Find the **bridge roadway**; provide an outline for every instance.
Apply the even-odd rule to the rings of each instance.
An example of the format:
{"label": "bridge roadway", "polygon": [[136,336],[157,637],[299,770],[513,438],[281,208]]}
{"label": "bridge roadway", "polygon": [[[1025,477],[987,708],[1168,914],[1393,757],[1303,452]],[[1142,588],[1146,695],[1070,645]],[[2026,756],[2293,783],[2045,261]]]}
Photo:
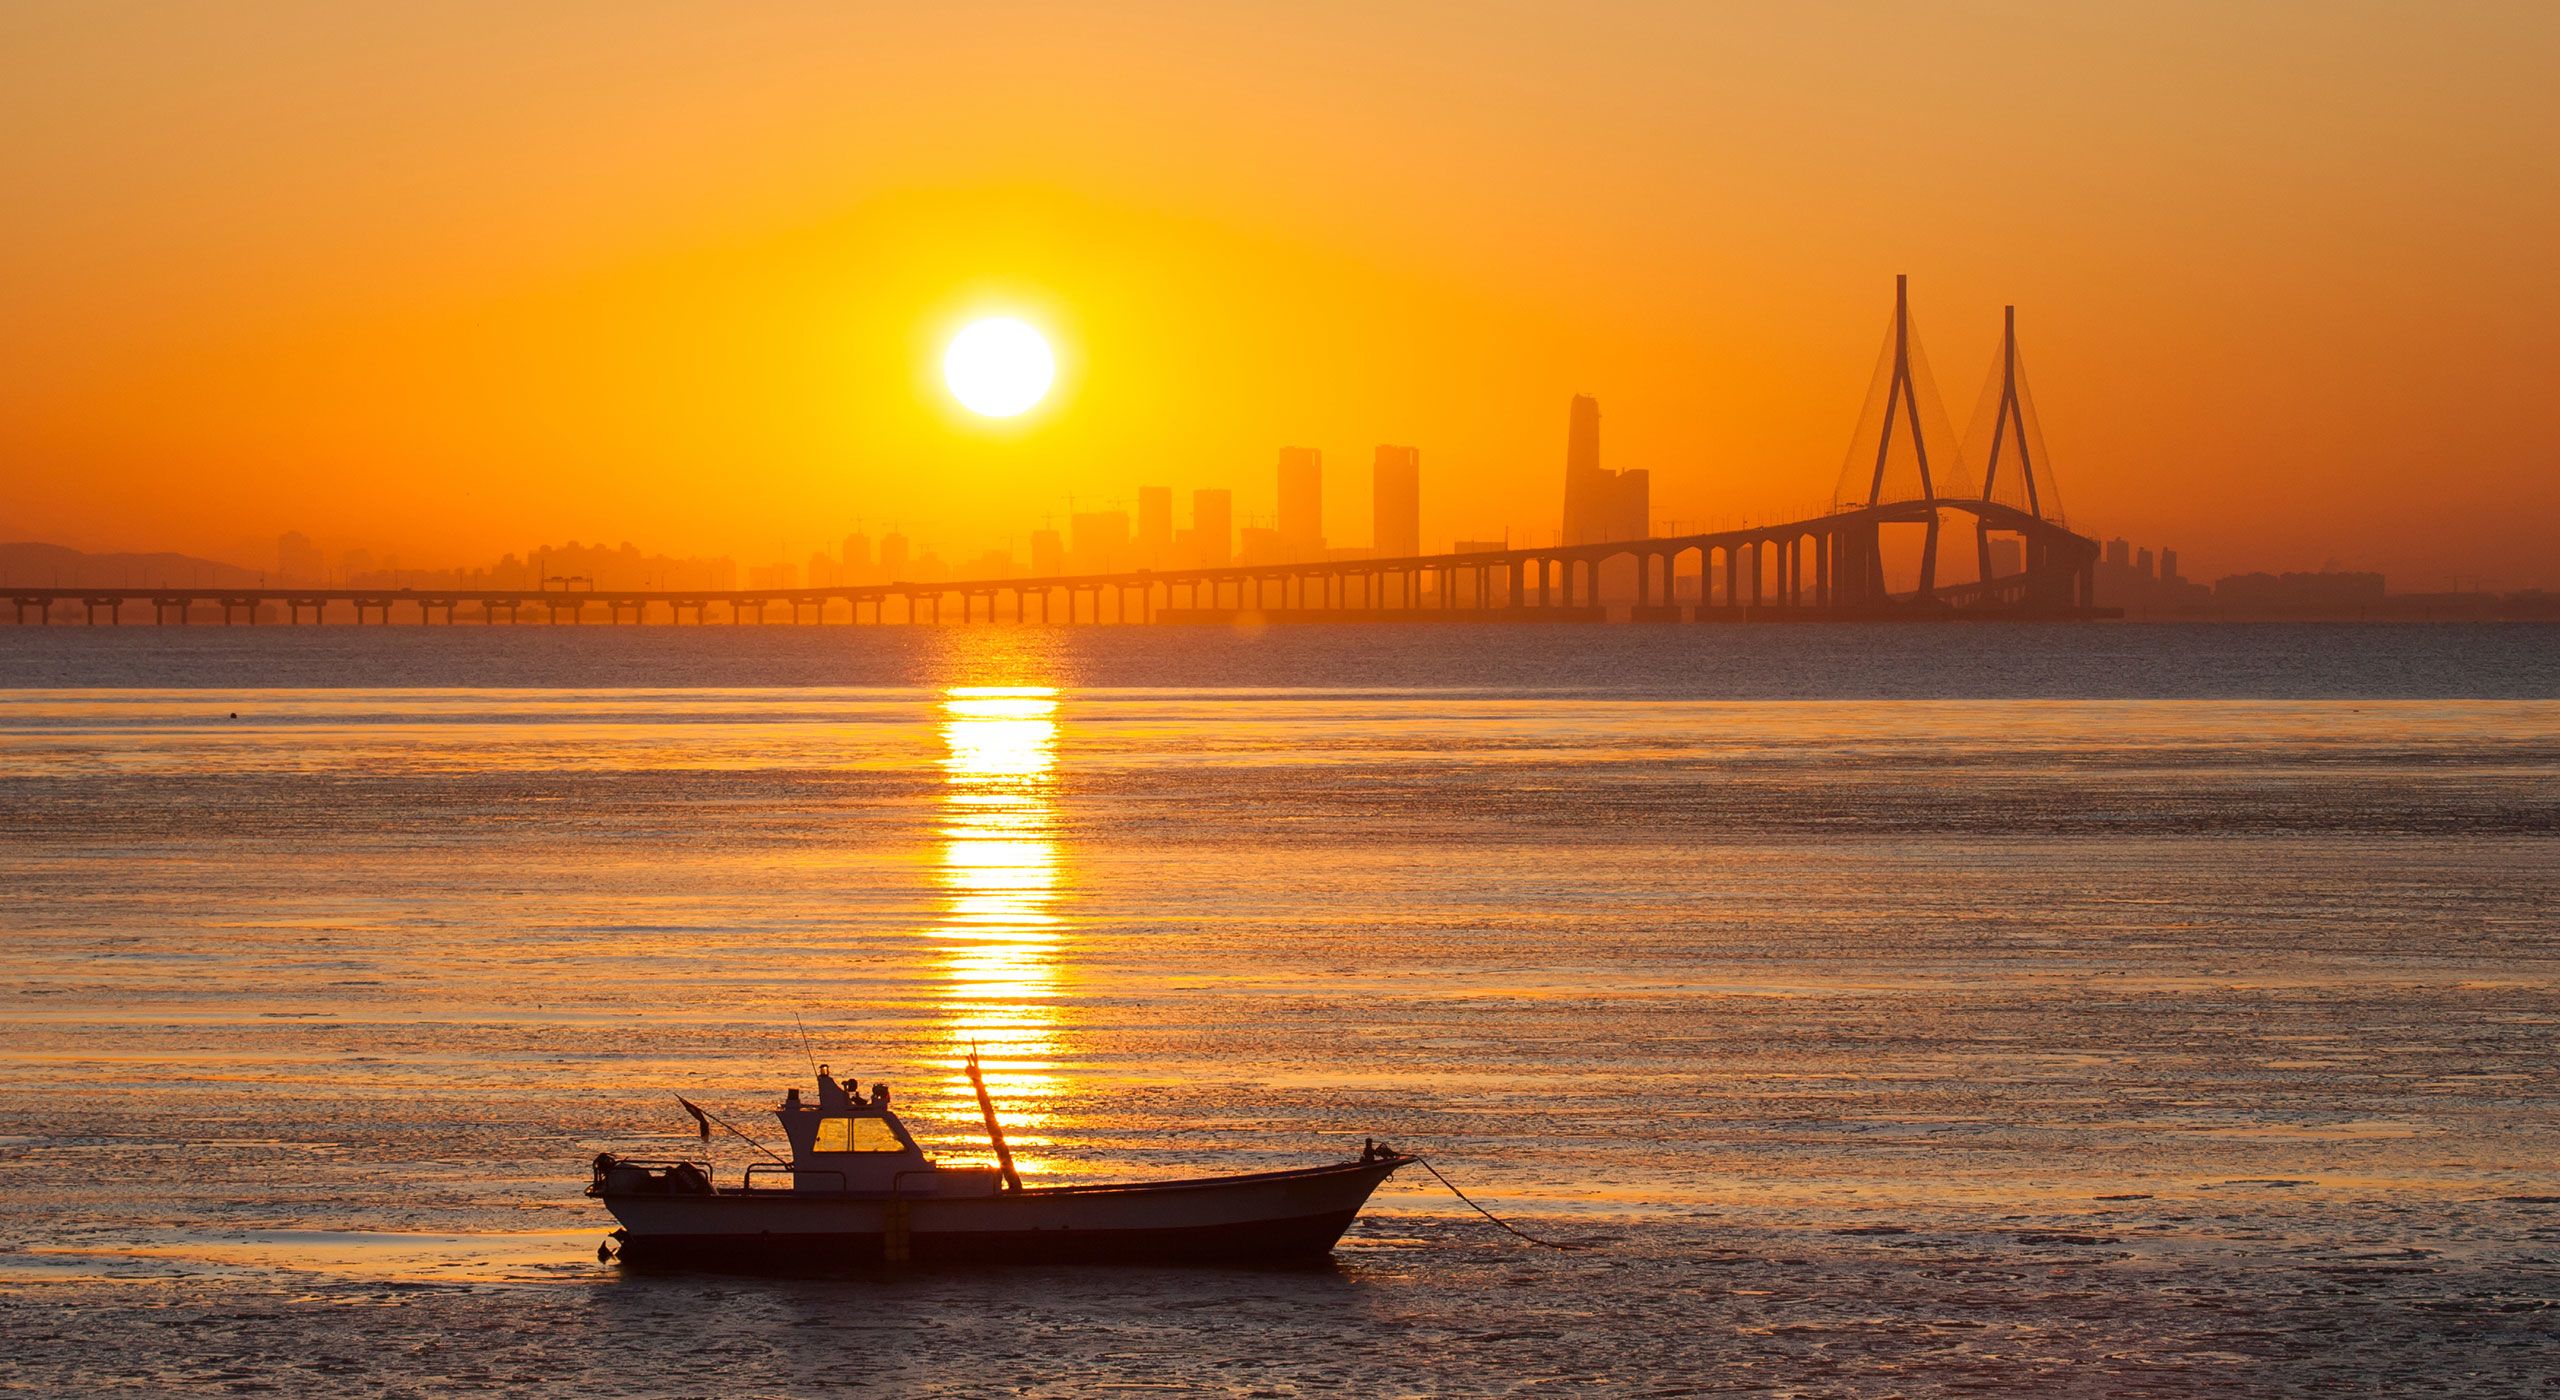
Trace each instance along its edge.
{"label": "bridge roadway", "polygon": [[[186,622],[200,605],[219,609],[222,622],[254,621],[262,604],[282,604],[289,622],[324,622],[335,604],[361,625],[414,607],[417,621],[582,622],[599,609],[610,623],[647,623],[658,608],[669,622],[765,622],[778,604],[794,623],[824,622],[833,604],[850,623],[1029,622],[1226,621],[1250,612],[1272,620],[1584,621],[1601,619],[1601,571],[1611,560],[1634,560],[1633,618],[1647,621],[1983,617],[2092,617],[2097,541],[1999,503],[1955,498],[1846,509],[1798,522],[1682,536],[1410,557],[1260,564],[1091,575],[792,589],[563,591],[558,589],[47,587],[0,586],[19,623],[46,622],[65,600],[82,606],[88,623],[122,622],[126,604],[147,604],[156,623]],[[1939,589],[1932,579],[1941,512],[1970,513],[1979,533],[2012,533],[2023,541],[2021,572]],[[1928,532],[1922,576],[1914,591],[1887,591],[1880,538],[1887,525],[1919,526]],[[1676,590],[1684,557],[1697,554],[1695,605],[1683,609]],[[958,617],[945,618],[945,603],[957,599]]]}

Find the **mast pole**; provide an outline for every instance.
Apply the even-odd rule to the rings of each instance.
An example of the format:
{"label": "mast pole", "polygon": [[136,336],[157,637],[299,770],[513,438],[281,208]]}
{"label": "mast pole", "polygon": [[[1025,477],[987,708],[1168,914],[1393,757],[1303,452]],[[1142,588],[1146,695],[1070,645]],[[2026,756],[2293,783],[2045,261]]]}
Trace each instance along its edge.
{"label": "mast pole", "polygon": [[1021,1191],[1021,1183],[982,1074],[978,1055],[974,1046],[965,1060],[965,1070],[974,1090],[990,1140],[998,1160],[1000,1176],[1005,1188],[1010,1191]]}

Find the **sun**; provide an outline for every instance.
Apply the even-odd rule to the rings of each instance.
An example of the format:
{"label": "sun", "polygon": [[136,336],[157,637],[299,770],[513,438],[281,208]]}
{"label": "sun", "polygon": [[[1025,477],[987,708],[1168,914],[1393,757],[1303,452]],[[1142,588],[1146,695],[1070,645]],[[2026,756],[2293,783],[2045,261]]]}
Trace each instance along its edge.
{"label": "sun", "polygon": [[1055,361],[1047,341],[1034,326],[1014,317],[991,317],[971,322],[950,341],[942,361],[947,388],[962,405],[982,416],[998,418],[1013,417],[1037,405],[1050,389],[1055,373]]}

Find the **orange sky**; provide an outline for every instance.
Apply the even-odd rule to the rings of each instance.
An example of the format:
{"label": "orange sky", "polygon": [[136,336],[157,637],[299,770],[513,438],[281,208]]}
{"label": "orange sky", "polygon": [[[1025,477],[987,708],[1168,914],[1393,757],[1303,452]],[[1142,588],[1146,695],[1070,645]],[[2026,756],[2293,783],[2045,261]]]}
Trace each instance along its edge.
{"label": "orange sky", "polygon": [[[1960,426],[2012,300],[2068,507],[2081,528],[2181,548],[2193,573],[2338,564],[2389,569],[2397,586],[2559,584],[2560,8],[2546,4],[1444,4],[796,5],[79,3],[0,10],[0,538],[189,551],[266,565],[280,529],[438,564],[569,538],[796,560],[854,526],[899,524],[949,557],[1022,540],[1043,514],[1133,500],[1138,483],[1235,486],[1240,516],[1267,518],[1279,445],[1324,448],[1335,542],[1365,544],[1370,445],[1422,447],[1426,542],[1555,529],[1568,396],[1601,396],[1608,465],[1652,467],[1656,520],[1700,522],[1810,511],[1827,500],[1885,326],[1894,272],[1911,273],[1919,329]],[[1049,328],[1065,362],[1058,394],[1028,419],[994,427],[959,413],[934,378],[940,337],[978,308],[1017,311]]]}

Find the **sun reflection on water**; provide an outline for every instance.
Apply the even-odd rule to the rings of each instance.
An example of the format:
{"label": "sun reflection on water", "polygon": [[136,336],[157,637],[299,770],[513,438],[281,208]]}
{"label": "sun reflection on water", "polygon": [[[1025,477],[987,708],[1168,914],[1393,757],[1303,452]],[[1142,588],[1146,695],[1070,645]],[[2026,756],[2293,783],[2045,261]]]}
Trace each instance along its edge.
{"label": "sun reflection on water", "polygon": [[[1051,687],[960,686],[948,689],[942,699],[945,785],[940,879],[945,905],[932,934],[941,942],[945,1025],[956,1047],[978,1047],[987,1084],[1022,1167],[1034,1168],[1057,1091],[1056,1003],[1061,992],[1058,956],[1062,922],[1054,910],[1060,874],[1054,803],[1058,697]],[[972,1095],[955,1061],[948,1092],[967,1103]]]}

